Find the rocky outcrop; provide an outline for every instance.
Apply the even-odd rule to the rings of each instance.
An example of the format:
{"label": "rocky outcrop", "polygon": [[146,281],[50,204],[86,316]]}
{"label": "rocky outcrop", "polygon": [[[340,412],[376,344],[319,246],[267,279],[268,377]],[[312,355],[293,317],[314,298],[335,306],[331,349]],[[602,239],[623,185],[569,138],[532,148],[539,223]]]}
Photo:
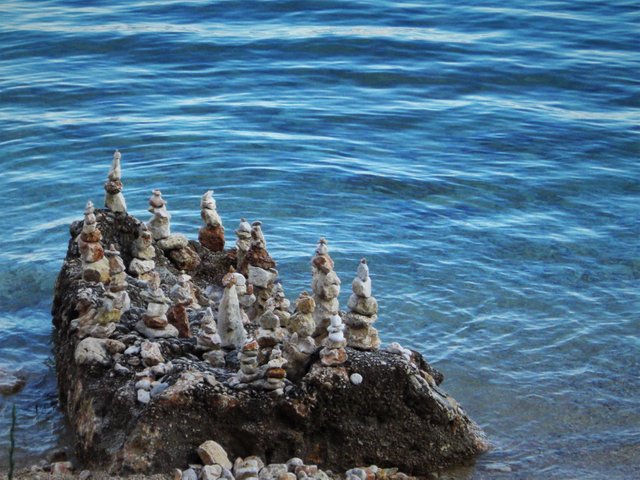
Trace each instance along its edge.
{"label": "rocky outcrop", "polygon": [[[330,319],[326,344],[313,347],[313,300],[308,295],[298,300],[299,315],[292,315],[289,330],[312,345],[302,361],[296,361],[295,376],[286,375],[287,361],[299,348],[289,349],[289,332],[262,319],[241,326],[238,299],[223,300],[223,309],[218,309],[224,274],[227,291],[236,287],[228,268],[237,262],[228,252],[214,252],[193,241],[188,245],[199,258],[198,267],[190,273],[196,300],[205,310],[192,309],[185,295],[183,317],[189,324],[189,334],[182,337],[145,335],[140,326],[166,328],[164,296],[184,288],[186,276],[178,283],[180,272],[156,242],[167,236],[155,236],[155,273],[151,284],[129,276],[117,285],[125,286],[132,305],[121,314],[108,338],[79,337],[79,317],[99,305],[107,292],[103,284],[83,277],[83,263],[76,239],[82,230],[83,222],[72,224],[70,246],[56,284],[53,312],[55,349],[60,400],[77,439],[77,454],[80,462],[91,468],[105,468],[113,472],[166,472],[177,466],[198,463],[197,447],[212,438],[234,458],[258,455],[268,463],[284,463],[293,456],[332,471],[344,471],[361,464],[400,468],[403,472],[420,475],[460,462],[488,448],[482,433],[456,402],[439,387],[443,377],[416,352],[356,349],[345,345],[340,317]],[[132,261],[131,247],[143,228],[138,220],[124,212],[94,211],[104,245],[118,245],[125,265]],[[246,330],[249,340],[259,332],[264,345],[226,341],[219,316],[216,330],[212,312]],[[267,349],[248,358],[251,348]],[[124,274],[118,261],[116,274]]]}

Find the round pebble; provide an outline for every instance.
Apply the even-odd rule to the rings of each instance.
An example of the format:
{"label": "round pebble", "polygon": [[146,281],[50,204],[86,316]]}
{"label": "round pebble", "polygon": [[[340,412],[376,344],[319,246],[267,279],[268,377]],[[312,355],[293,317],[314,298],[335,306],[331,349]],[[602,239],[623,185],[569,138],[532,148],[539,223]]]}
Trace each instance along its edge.
{"label": "round pebble", "polygon": [[353,385],[358,385],[362,383],[363,379],[362,375],[361,375],[358,373],[354,373],[350,375],[350,380]]}

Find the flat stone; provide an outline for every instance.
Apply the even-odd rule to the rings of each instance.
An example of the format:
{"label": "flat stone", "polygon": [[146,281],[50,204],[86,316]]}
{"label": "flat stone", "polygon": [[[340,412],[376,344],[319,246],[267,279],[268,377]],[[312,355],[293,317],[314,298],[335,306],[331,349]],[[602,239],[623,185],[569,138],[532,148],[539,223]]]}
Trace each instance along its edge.
{"label": "flat stone", "polygon": [[187,247],[188,243],[187,237],[181,234],[173,234],[168,237],[157,241],[157,245],[165,252],[169,251],[183,248]]}
{"label": "flat stone", "polygon": [[188,469],[183,471],[182,474],[182,480],[198,480],[198,478],[197,474],[194,469],[190,468]]}
{"label": "flat stone", "polygon": [[205,465],[219,465],[222,467],[230,470],[233,466],[228,457],[226,452],[222,446],[213,440],[208,440],[200,445],[197,451],[200,458]]}
{"label": "flat stone", "polygon": [[152,271],[155,269],[155,261],[151,259],[147,260],[143,260],[136,258],[134,258],[129,265],[129,269],[130,273],[134,276],[139,276]]}
{"label": "flat stone", "polygon": [[177,329],[173,326],[168,324],[162,329],[155,329],[149,327],[141,320],[136,323],[135,328],[136,330],[147,338],[153,339],[156,338],[165,338],[178,337],[179,333]]}
{"label": "flat stone", "polygon": [[378,305],[377,300],[373,297],[366,298],[360,297],[359,298],[356,294],[352,294],[349,299],[348,303],[348,307],[353,311],[360,314],[370,316],[377,314],[378,310]]}

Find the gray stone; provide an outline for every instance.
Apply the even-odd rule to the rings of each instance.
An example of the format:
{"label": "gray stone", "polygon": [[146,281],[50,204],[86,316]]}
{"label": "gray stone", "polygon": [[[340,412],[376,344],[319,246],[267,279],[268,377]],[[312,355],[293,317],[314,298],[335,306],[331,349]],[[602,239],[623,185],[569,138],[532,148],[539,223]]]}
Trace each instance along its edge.
{"label": "gray stone", "polygon": [[264,288],[268,288],[276,279],[278,274],[277,270],[273,269],[266,270],[249,264],[248,270],[249,276],[248,282],[252,284],[257,287]]}
{"label": "gray stone", "polygon": [[76,347],[74,357],[76,364],[81,365],[99,365],[106,366],[111,363],[111,357],[107,349],[106,342],[104,339],[100,339],[89,337],[80,341]]}
{"label": "gray stone", "polygon": [[182,474],[182,480],[198,480],[198,478],[197,474],[194,469],[190,468],[188,469],[183,471]]}
{"label": "gray stone", "polygon": [[139,389],[137,392],[137,401],[143,404],[148,404],[150,401],[150,392],[144,389]]}
{"label": "gray stone", "polygon": [[222,467],[219,465],[205,465],[202,470],[201,476],[201,480],[218,480],[222,475]]}
{"label": "gray stone", "polygon": [[362,375],[361,375],[358,373],[354,373],[350,375],[350,380],[353,385],[359,385],[362,383],[363,379]]}
{"label": "gray stone", "polygon": [[161,329],[156,329],[146,326],[142,320],[136,323],[135,329],[139,332],[146,337],[150,339],[159,338],[165,338],[178,337],[178,330],[172,325],[167,325]]}
{"label": "gray stone", "polygon": [[25,384],[25,380],[13,374],[2,369],[0,369],[0,394],[5,395],[11,395],[17,393],[22,389]]}
{"label": "gray stone", "polygon": [[188,240],[185,235],[179,234],[173,234],[165,238],[161,239],[157,241],[157,245],[164,251],[169,251],[184,248],[188,245]]}

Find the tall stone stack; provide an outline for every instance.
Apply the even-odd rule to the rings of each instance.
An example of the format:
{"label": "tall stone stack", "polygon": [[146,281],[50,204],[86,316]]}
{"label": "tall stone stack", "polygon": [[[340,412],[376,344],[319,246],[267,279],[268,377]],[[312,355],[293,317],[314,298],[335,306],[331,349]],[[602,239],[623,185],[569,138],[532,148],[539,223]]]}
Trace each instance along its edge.
{"label": "tall stone stack", "polygon": [[134,241],[132,245],[131,251],[133,258],[129,265],[129,271],[131,275],[147,282],[151,277],[151,272],[155,270],[155,260],[156,253],[153,244],[153,237],[146,224],[141,222],[138,232],[138,236]]}
{"label": "tall stone stack", "polygon": [[121,179],[121,154],[117,149],[114,154],[111,168],[109,172],[107,181],[104,185],[105,192],[105,207],[115,213],[126,213],[127,209],[125,200],[123,194],[122,195],[123,185]]}
{"label": "tall stone stack", "polygon": [[332,315],[330,319],[330,325],[327,327],[328,335],[324,342],[324,348],[320,351],[321,363],[326,366],[339,366],[345,363],[347,359],[347,356],[345,348],[347,344],[343,331],[345,327],[340,316],[338,315]]}
{"label": "tall stone stack", "polygon": [[148,210],[153,215],[147,223],[147,226],[152,235],[152,237],[156,242],[167,238],[171,235],[170,220],[171,216],[166,207],[167,203],[162,196],[162,192],[158,189],[154,189],[148,203],[150,206]]}
{"label": "tall stone stack", "polygon": [[275,307],[274,312],[280,320],[280,324],[283,328],[287,328],[291,315],[290,310],[291,303],[286,297],[282,283],[279,282],[275,285],[273,297],[275,303]]}
{"label": "tall stone stack", "polygon": [[313,296],[316,306],[314,312],[314,318],[316,325],[316,330],[313,335],[319,345],[326,337],[331,317],[339,314],[339,305],[338,296],[340,292],[341,281],[334,270],[334,263],[328,252],[327,241],[322,237],[318,243],[316,254],[312,260],[312,286]]}
{"label": "tall stone stack", "polygon": [[151,219],[147,222],[147,226],[151,233],[153,239],[159,247],[169,258],[177,269],[190,271],[195,270],[199,265],[201,260],[196,252],[189,246],[187,238],[181,234],[172,234],[170,222],[171,216],[166,207],[167,203],[164,199],[160,190],[154,189],[149,200],[149,210],[153,215]]}
{"label": "tall stone stack", "polygon": [[147,301],[146,312],[142,315],[142,319],[137,323],[135,327],[140,333],[148,338],[165,338],[178,336],[178,331],[174,326],[169,324],[167,314],[171,300],[166,297],[160,285],[160,278],[158,273],[154,271],[151,278],[148,283],[148,289],[142,293],[143,300]]}
{"label": "tall stone stack", "polygon": [[251,237],[251,245],[244,260],[243,269],[248,272],[248,282],[254,286],[254,293],[256,297],[256,301],[251,310],[249,316],[252,321],[258,319],[264,311],[267,301],[272,297],[274,289],[274,283],[277,277],[276,262],[272,259],[267,250],[265,238],[261,226],[263,222],[257,221],[252,224]]}
{"label": "tall stone stack", "polygon": [[89,200],[86,205],[84,212],[84,221],[82,230],[76,240],[79,249],[82,262],[82,275],[84,280],[90,282],[99,282],[106,283],[109,279],[109,265],[107,260],[104,256],[104,250],[100,241],[102,238],[102,234],[98,227],[93,203]]}
{"label": "tall stone stack", "polygon": [[243,318],[236,288],[236,279],[234,271],[231,271],[223,277],[222,282],[225,289],[219,305],[218,314],[218,333],[220,336],[223,348],[234,348],[238,350],[246,343],[247,335],[243,325]]}
{"label": "tall stone stack", "polygon": [[194,300],[190,284],[190,276],[182,272],[177,278],[177,283],[170,289],[169,296],[173,303],[167,313],[167,317],[170,324],[177,328],[180,338],[187,338],[191,337],[191,333],[187,308],[193,306]]}
{"label": "tall stone stack", "polygon": [[345,315],[345,323],[348,328],[347,333],[348,345],[355,348],[366,350],[378,349],[381,343],[377,331],[373,326],[377,319],[378,305],[376,299],[372,295],[372,284],[366,259],[362,258],[358,267],[356,276],[352,283],[352,294],[349,299],[348,304],[350,312]]}
{"label": "tall stone stack", "polygon": [[221,339],[217,332],[217,325],[215,321],[213,313],[210,307],[207,307],[201,321],[200,332],[197,338],[197,350],[204,351],[203,358],[215,367],[225,367],[225,362],[224,352],[222,350]]}
{"label": "tall stone stack", "polygon": [[225,240],[224,233],[224,229],[221,218],[217,212],[215,199],[213,197],[213,190],[208,190],[202,197],[200,205],[201,209],[201,217],[205,224],[199,231],[199,242],[205,247],[214,252],[220,252],[224,250]]}
{"label": "tall stone stack", "polygon": [[251,245],[251,226],[245,218],[241,218],[240,223],[235,232],[237,237],[236,244],[236,269],[248,277],[248,270],[242,270],[243,265],[245,265],[245,259]]}
{"label": "tall stone stack", "polygon": [[289,340],[284,343],[284,354],[288,361],[286,368],[287,372],[289,378],[296,379],[300,378],[306,372],[311,356],[318,348],[312,336],[315,331],[316,327],[315,321],[313,317],[313,313],[315,309],[315,302],[311,296],[306,292],[302,292],[296,302],[296,309],[289,321],[287,328],[290,334]]}

